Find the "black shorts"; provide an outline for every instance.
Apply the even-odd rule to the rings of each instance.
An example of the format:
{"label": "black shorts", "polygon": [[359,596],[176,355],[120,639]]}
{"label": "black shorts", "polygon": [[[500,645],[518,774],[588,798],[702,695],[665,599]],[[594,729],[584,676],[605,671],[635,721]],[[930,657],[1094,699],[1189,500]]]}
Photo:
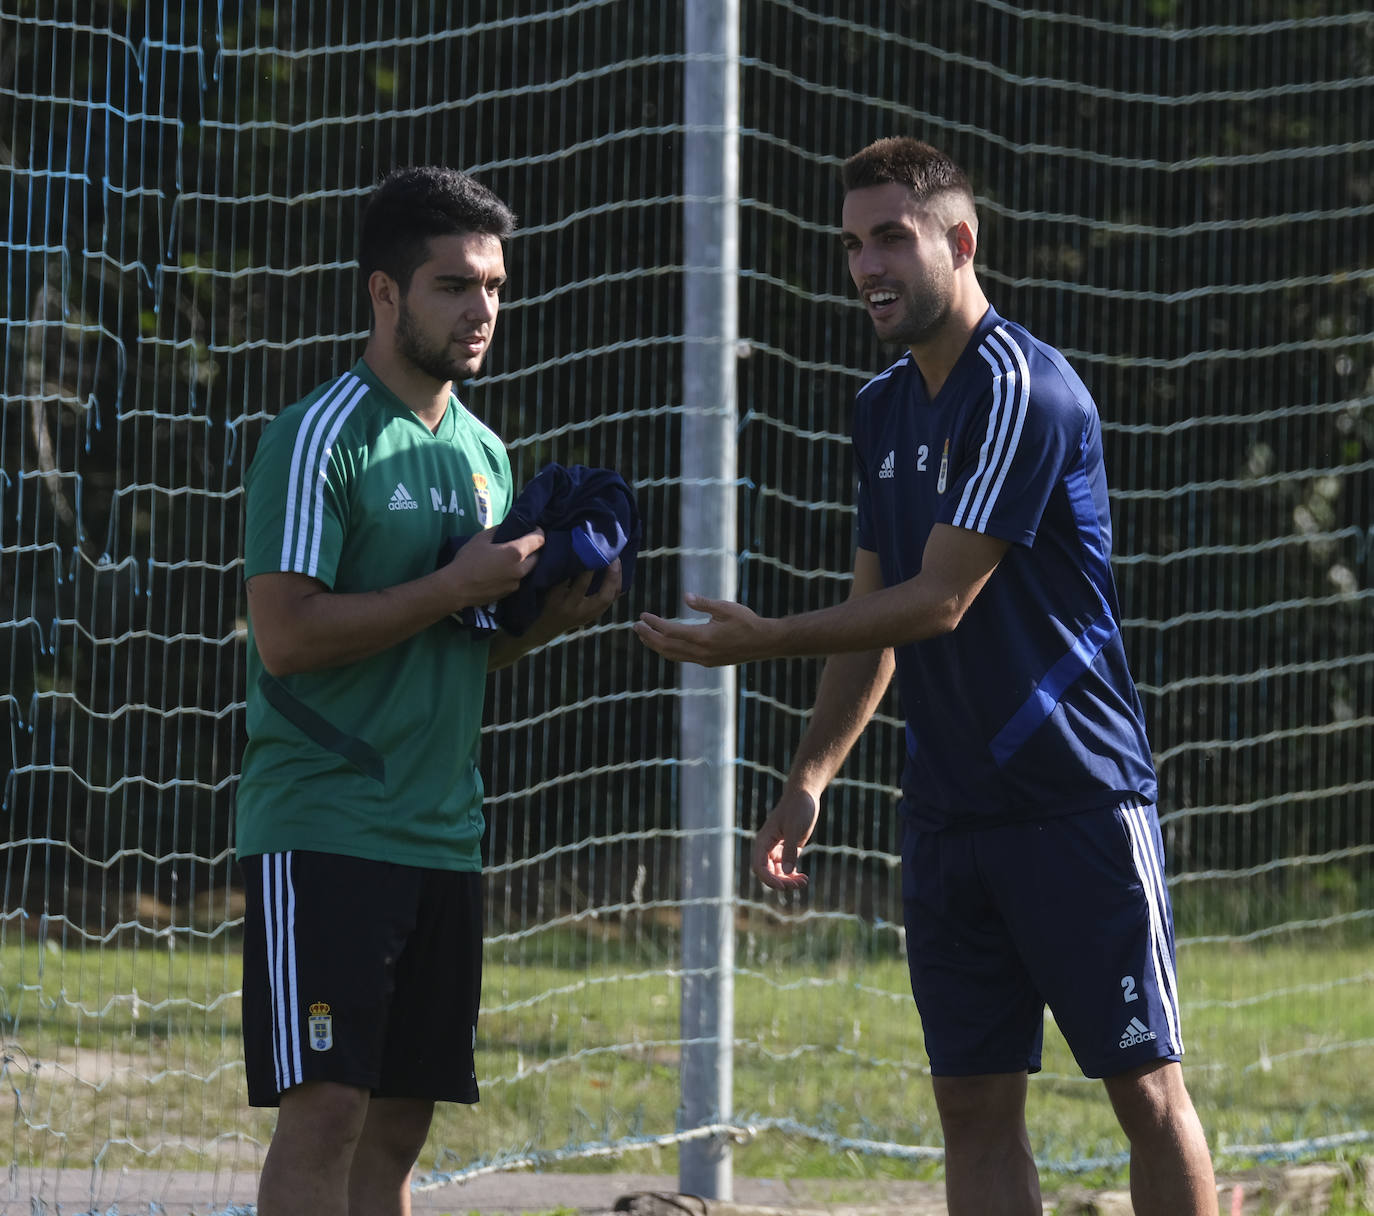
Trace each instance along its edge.
{"label": "black shorts", "polygon": [[329,1081],[365,1088],[377,1097],[477,1103],[474,1055],[482,966],[482,886],[480,873],[425,869],[325,853],[293,851],[243,858],[242,865],[247,899],[243,953],[243,1030],[249,1101],[254,1106],[278,1106],[283,1091],[307,1081]]}

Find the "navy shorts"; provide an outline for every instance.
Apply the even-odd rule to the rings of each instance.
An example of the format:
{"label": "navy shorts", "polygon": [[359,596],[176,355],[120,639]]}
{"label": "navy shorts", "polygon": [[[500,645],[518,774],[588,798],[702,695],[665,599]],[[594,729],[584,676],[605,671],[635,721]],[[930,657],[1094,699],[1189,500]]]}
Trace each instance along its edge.
{"label": "navy shorts", "polygon": [[1178,1059],[1182,1055],[1171,912],[1164,878],[1162,842],[1154,807],[1130,801],[1118,808],[973,830],[923,831],[904,826],[903,887],[909,970],[933,1076],[963,1076],[1040,1070],[1046,1004],[1086,1077],[1110,1077],[1157,1059]]}
{"label": "navy shorts", "polygon": [[247,898],[243,952],[243,1031],[249,1102],[255,1106],[279,1106],[281,1092],[304,1082],[327,1081],[360,1087],[379,1097],[475,1103],[478,1099],[474,1054],[482,965],[482,886],[480,873],[427,869],[317,852],[293,851],[244,858],[241,865]]}

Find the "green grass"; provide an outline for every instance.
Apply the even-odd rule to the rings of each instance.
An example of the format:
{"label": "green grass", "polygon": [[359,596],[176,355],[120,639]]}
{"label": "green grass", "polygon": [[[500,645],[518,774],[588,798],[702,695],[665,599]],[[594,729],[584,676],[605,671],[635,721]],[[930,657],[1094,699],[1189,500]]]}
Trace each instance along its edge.
{"label": "green grass", "polygon": [[[273,1119],[244,1105],[237,1001],[221,995],[238,987],[238,957],[232,944],[217,940],[170,952],[160,946],[70,950],[28,942],[0,946],[0,1038],[5,1042],[4,1082],[20,1108],[11,1141],[18,1163],[141,1168],[255,1168]],[[667,937],[639,938],[629,946],[607,926],[596,935],[546,934],[489,950],[479,1048],[484,1102],[477,1108],[442,1106],[421,1166],[451,1173],[477,1161],[525,1155],[548,1169],[677,1173],[676,1150],[647,1143],[673,1130],[679,1098],[678,1010],[680,990]],[[736,985],[734,1109],[758,1121],[787,1121],[817,1133],[762,1131],[733,1152],[736,1175],[853,1182],[938,1176],[938,1164],[840,1146],[840,1140],[938,1146],[940,1137],[904,964],[890,935],[842,927],[742,939]],[[1334,942],[1314,933],[1293,941],[1188,947],[1180,954],[1189,1086],[1222,1168],[1246,1164],[1227,1147],[1301,1140],[1374,1127],[1374,953],[1369,938],[1348,932]],[[1048,1190],[1063,1180],[1124,1186],[1124,1170],[1113,1163],[1126,1149],[1099,1084],[1083,1080],[1057,1031],[1049,1027],[1043,1073],[1032,1081],[1028,1119]],[[578,1158],[579,1146],[618,1144],[619,1153]],[[1084,1174],[1082,1162],[1107,1161]]]}

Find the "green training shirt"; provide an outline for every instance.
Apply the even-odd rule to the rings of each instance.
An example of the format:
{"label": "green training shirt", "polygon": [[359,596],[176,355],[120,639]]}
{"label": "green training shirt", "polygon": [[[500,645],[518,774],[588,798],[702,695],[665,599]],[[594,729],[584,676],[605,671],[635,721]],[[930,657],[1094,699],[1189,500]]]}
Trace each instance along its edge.
{"label": "green training shirt", "polygon": [[[393,648],[356,663],[277,678],[265,671],[250,626],[248,651],[247,742],[237,796],[236,841],[238,856],[299,849],[386,860],[402,864],[456,870],[480,870],[483,789],[477,756],[487,674],[488,642],[446,618]],[[359,360],[353,369],[284,411],[266,427],[245,478],[245,577],[280,571],[308,574],[339,594],[392,587],[432,572],[445,539],[473,534],[504,519],[512,498],[510,462],[501,441],[453,397],[435,434]]]}

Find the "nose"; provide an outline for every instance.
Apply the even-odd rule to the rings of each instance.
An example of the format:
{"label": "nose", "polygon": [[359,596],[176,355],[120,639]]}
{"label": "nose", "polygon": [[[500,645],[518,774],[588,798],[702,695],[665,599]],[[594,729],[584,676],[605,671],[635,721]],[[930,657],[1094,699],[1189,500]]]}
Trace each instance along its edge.
{"label": "nose", "polygon": [[479,286],[473,290],[469,303],[468,314],[474,321],[487,322],[494,320],[499,308],[499,297],[495,293],[487,291],[484,287]]}
{"label": "nose", "polygon": [[857,283],[868,279],[881,277],[884,267],[879,247],[875,244],[869,243],[859,247],[851,256],[851,272]]}

